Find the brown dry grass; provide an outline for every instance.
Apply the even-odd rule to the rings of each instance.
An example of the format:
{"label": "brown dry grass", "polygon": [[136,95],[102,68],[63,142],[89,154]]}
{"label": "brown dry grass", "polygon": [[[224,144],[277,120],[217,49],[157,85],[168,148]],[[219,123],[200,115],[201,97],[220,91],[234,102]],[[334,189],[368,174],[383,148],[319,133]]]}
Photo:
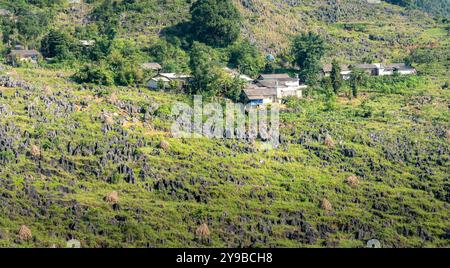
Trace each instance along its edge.
{"label": "brown dry grass", "polygon": [[118,192],[114,191],[108,194],[104,197],[105,202],[109,203],[110,204],[117,204],[119,201],[119,197]]}
{"label": "brown dry grass", "polygon": [[208,225],[205,223],[204,223],[198,227],[195,232],[196,235],[200,237],[208,237],[210,235],[210,231]]}

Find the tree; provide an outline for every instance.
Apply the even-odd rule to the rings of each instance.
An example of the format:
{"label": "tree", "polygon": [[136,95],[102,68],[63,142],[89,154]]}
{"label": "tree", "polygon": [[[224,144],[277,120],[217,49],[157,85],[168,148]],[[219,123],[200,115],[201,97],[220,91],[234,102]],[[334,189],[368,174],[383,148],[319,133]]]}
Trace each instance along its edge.
{"label": "tree", "polygon": [[230,48],[230,54],[229,63],[234,67],[238,69],[243,73],[252,77],[254,77],[259,74],[264,67],[264,60],[259,50],[252,44],[247,40],[237,43]]}
{"label": "tree", "polygon": [[75,74],[72,77],[76,82],[81,83],[91,83],[99,85],[104,85],[108,86],[113,84],[114,82],[114,74],[109,70],[102,64],[98,65],[86,65],[84,66]]}
{"label": "tree", "polygon": [[213,96],[218,94],[220,90],[219,89],[216,82],[218,77],[219,57],[216,51],[212,48],[204,44],[198,42],[194,42],[191,49],[190,60],[190,67],[192,72],[193,78],[193,93],[206,95]]}
{"label": "tree", "polygon": [[221,96],[225,96],[234,100],[238,99],[244,85],[243,81],[237,77],[233,77],[226,73],[221,64],[219,55],[213,48],[198,42],[194,42],[191,50],[190,61],[190,65],[193,77],[192,89],[192,93],[197,94],[201,94],[206,97]]}
{"label": "tree", "polygon": [[340,88],[341,88],[343,83],[343,79],[341,73],[341,68],[339,64],[336,60],[333,60],[332,65],[331,76],[330,74],[332,86],[335,94],[337,95],[339,92]]}
{"label": "tree", "polygon": [[356,98],[358,97],[358,91],[359,87],[365,84],[367,80],[367,75],[364,70],[358,69],[359,68],[354,68],[352,71],[350,78],[350,86],[352,90],[352,96]]}
{"label": "tree", "polygon": [[158,41],[154,44],[148,49],[150,55],[153,60],[161,64],[164,72],[171,72],[178,73],[187,72],[189,68],[188,64],[189,60],[188,54],[178,46],[168,42],[163,39]]}
{"label": "tree", "polygon": [[231,0],[198,0],[191,7],[190,11],[192,18],[192,28],[195,33],[194,35],[197,41],[199,41],[214,47],[226,47],[236,41],[240,34],[240,27],[241,17],[239,12],[233,4]]}
{"label": "tree", "polygon": [[69,37],[64,33],[60,31],[56,30],[51,30],[43,39],[41,42],[41,51],[44,57],[52,58],[57,57],[61,59],[68,57],[70,53],[70,47],[69,49],[70,44]]}
{"label": "tree", "polygon": [[21,7],[15,12],[16,18],[16,22],[15,26],[18,32],[20,41],[24,44],[28,46],[39,37],[44,30],[48,24],[50,15],[43,12],[39,13],[31,11],[25,7]]}
{"label": "tree", "polygon": [[299,35],[295,38],[292,47],[292,53],[295,65],[296,65],[300,68],[299,75],[300,79],[310,85],[316,85],[318,78],[318,74],[320,70],[320,61],[326,52],[326,48],[324,39],[320,36],[311,32]]}

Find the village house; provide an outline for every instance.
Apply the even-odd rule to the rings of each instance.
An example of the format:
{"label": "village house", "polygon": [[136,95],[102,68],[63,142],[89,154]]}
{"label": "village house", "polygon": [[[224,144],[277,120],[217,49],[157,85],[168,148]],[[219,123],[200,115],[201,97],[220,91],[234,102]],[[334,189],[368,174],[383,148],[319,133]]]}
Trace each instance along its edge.
{"label": "village house", "polygon": [[378,75],[381,76],[385,76],[392,75],[396,73],[403,75],[412,75],[417,74],[417,73],[416,69],[403,63],[393,63],[395,64],[383,65],[380,64],[379,69]]}
{"label": "village house", "polygon": [[371,76],[378,76],[379,72],[379,65],[375,64],[355,64],[350,66],[350,69],[359,69],[363,71],[367,74]]}
{"label": "village house", "polygon": [[41,56],[39,52],[35,50],[30,50],[20,49],[18,50],[11,50],[7,57],[7,61],[12,65],[14,66],[21,62],[26,62],[36,64]]}
{"label": "village house", "polygon": [[153,62],[149,62],[147,63],[143,63],[141,66],[143,70],[150,71],[155,71],[159,73],[162,69],[162,67],[159,63]]}
{"label": "village house", "polygon": [[[368,75],[373,76],[386,76],[393,75],[396,73],[403,75],[413,75],[417,73],[416,69],[403,63],[395,63],[386,65],[378,63],[372,64],[363,64],[345,65],[341,65],[341,74],[344,80],[348,80],[349,79],[353,69],[360,69],[367,73]],[[330,77],[332,69],[332,64],[325,64],[322,69],[322,75],[325,77]]]}
{"label": "village house", "polygon": [[260,86],[256,84],[248,84],[243,91],[246,98],[246,101],[251,105],[257,106],[277,102],[277,93],[276,88],[269,88]]}
{"label": "village house", "polygon": [[148,81],[147,86],[151,89],[156,90],[160,89],[179,88],[179,89],[184,88],[188,85],[192,77],[189,75],[184,74],[168,73],[159,73]]}
{"label": "village house", "polygon": [[246,86],[244,90],[244,94],[248,102],[252,105],[262,105],[270,103],[281,103],[283,99],[290,97],[296,97],[301,98],[303,95],[303,90],[307,88],[307,86],[301,84],[298,78],[292,78],[287,74],[262,74],[259,78],[252,83]]}
{"label": "village house", "polygon": [[[350,79],[351,71],[351,70],[349,67],[349,65],[340,65],[341,71],[341,75],[344,80],[346,80]],[[322,75],[325,77],[330,77],[332,70],[332,64],[327,64],[323,66],[322,71]]]}

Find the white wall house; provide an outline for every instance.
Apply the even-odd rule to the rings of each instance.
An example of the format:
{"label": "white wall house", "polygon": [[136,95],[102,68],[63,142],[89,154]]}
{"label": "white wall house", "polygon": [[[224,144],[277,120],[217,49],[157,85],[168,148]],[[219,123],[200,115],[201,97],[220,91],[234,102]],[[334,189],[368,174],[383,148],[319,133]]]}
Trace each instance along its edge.
{"label": "white wall house", "polygon": [[[341,74],[344,80],[348,80],[351,75],[353,67],[354,68],[360,69],[364,71],[369,75],[374,76],[387,76],[394,75],[396,72],[402,75],[412,75],[417,74],[416,69],[403,63],[397,63],[385,65],[380,63],[375,63],[373,64],[365,64],[345,65],[341,65]],[[332,64],[326,64],[322,69],[322,75],[328,78],[331,74],[332,68]]]}
{"label": "white wall house", "polygon": [[288,97],[296,97],[301,98],[303,95],[303,90],[307,88],[307,86],[300,83],[299,78],[292,78],[287,74],[263,74],[253,83],[248,85],[244,90],[244,94],[245,94],[248,100],[251,105],[262,105],[270,103],[281,103],[282,100]]}
{"label": "white wall house", "polygon": [[403,63],[395,63],[387,65],[377,64],[379,72],[378,73],[379,76],[386,76],[393,75],[397,72],[398,74],[405,75],[412,75],[417,74],[417,73],[416,69]]}
{"label": "white wall house", "polygon": [[[341,68],[341,72],[340,73],[343,79],[346,80],[350,79],[351,72],[352,72],[348,65],[341,65],[340,68]],[[322,71],[322,75],[326,77],[330,77],[332,69],[332,64],[327,64],[323,66]]]}
{"label": "white wall house", "polygon": [[[168,73],[159,73],[159,74],[150,79],[147,84],[148,88],[155,90],[162,89],[168,89],[172,87],[173,85],[177,85],[178,88],[182,88],[188,85],[189,82],[192,76],[184,74]],[[160,87],[163,86],[163,88]]]}

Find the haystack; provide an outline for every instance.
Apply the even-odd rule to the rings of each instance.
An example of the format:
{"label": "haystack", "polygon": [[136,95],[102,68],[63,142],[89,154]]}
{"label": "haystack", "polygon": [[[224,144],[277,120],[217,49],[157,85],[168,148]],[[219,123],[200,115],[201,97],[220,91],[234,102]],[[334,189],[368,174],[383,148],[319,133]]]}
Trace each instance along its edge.
{"label": "haystack", "polygon": [[210,235],[210,231],[208,225],[205,223],[203,223],[203,224],[199,226],[196,230],[195,234],[199,237],[208,237]]}
{"label": "haystack", "polygon": [[335,144],[335,143],[331,136],[330,135],[326,135],[325,139],[324,144],[329,147],[333,147]]}
{"label": "haystack", "polygon": [[116,104],[118,102],[118,98],[116,94],[114,93],[112,93],[107,99],[107,101],[111,104]]}
{"label": "haystack", "polygon": [[327,211],[332,211],[333,209],[332,205],[328,199],[324,198],[322,201],[322,208]]}
{"label": "haystack", "polygon": [[32,233],[30,229],[25,225],[22,225],[19,230],[18,235],[20,240],[30,240],[32,237]]}
{"label": "haystack", "polygon": [[163,149],[164,151],[168,151],[170,146],[170,144],[165,140],[161,140],[159,146],[159,148]]}
{"label": "haystack", "polygon": [[41,153],[40,148],[38,146],[34,145],[32,145],[31,148],[30,152],[33,157],[39,157]]}
{"label": "haystack", "polygon": [[350,176],[346,179],[346,183],[350,186],[353,187],[357,187],[359,183],[359,181],[358,177],[357,177],[353,175],[351,176]]}
{"label": "haystack", "polygon": [[105,114],[104,119],[105,124],[109,125],[111,125],[109,126],[114,125],[114,120],[112,116],[106,115]]}
{"label": "haystack", "polygon": [[114,191],[108,194],[104,197],[104,201],[110,204],[114,204],[113,205],[118,203],[119,201],[119,199],[118,192]]}

